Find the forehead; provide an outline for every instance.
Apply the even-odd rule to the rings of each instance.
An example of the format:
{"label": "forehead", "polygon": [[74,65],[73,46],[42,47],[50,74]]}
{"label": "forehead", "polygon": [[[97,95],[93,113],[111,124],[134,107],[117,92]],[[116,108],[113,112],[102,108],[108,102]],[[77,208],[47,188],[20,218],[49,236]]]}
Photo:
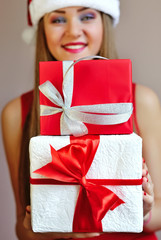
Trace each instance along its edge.
{"label": "forehead", "polygon": [[70,11],[68,10],[75,11],[73,10],[79,11],[87,9],[87,7],[81,6],[73,6],[71,7],[66,7],[55,10],[56,11],[60,11],[58,10],[63,11]]}
{"label": "forehead", "polygon": [[47,13],[48,15],[52,13],[64,13],[65,14],[66,13],[77,12],[79,12],[77,13],[82,12],[86,10],[90,10],[98,12],[100,11],[91,8],[79,6],[74,6],[76,7],[67,7],[58,9],[53,11],[49,13]]}

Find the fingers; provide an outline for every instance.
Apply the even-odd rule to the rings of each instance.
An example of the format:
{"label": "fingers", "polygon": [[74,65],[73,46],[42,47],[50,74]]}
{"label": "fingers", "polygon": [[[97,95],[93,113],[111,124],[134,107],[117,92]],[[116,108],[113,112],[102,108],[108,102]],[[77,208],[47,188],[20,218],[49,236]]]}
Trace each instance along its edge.
{"label": "fingers", "polygon": [[100,233],[76,233],[76,235],[75,233],[73,237],[72,235],[72,238],[87,238],[96,237],[100,236]]}
{"label": "fingers", "polygon": [[150,211],[153,205],[154,199],[154,197],[148,194],[144,191],[143,194],[143,200],[147,206],[147,212],[149,209]]}
{"label": "fingers", "polygon": [[145,176],[148,174],[148,168],[146,164],[144,159],[143,158],[142,165],[142,175]]}
{"label": "fingers", "polygon": [[147,194],[153,196],[154,194],[154,186],[150,175],[148,171],[146,169],[146,174],[144,170],[145,175],[143,175],[143,185],[142,183],[143,189],[146,194],[143,195],[147,196],[145,195]]}
{"label": "fingers", "polygon": [[68,233],[70,234],[66,233],[63,235],[65,236],[63,236],[62,232],[61,234],[58,234],[60,235],[56,237],[61,238],[68,239],[72,238],[77,239],[81,238],[81,239],[85,238],[89,238],[96,237],[100,236],[100,233]]}
{"label": "fingers", "polygon": [[31,215],[30,211],[31,213],[30,206],[27,206],[26,209],[26,213],[23,223],[24,227],[28,230],[31,230]]}
{"label": "fingers", "polygon": [[39,234],[41,233],[36,233],[32,232],[31,221],[31,210],[30,206],[27,206],[26,208],[26,212],[25,217],[23,223],[24,226],[26,230],[29,230],[30,234],[35,237],[39,237],[41,239],[67,239],[76,238],[74,239],[83,238],[90,238],[100,236],[100,233],[45,233]]}
{"label": "fingers", "polygon": [[79,239],[88,238],[97,237],[101,235],[100,233],[47,233],[43,234],[44,236],[45,238],[45,236],[51,239]]}
{"label": "fingers", "polygon": [[144,212],[144,216],[152,209],[154,202],[154,186],[150,175],[148,171],[147,165],[146,165],[144,161],[143,164],[143,171],[142,169],[143,183],[142,185],[143,189],[143,202]]}
{"label": "fingers", "polygon": [[26,206],[26,213],[31,214],[31,208],[28,204],[28,206]]}
{"label": "fingers", "polygon": [[142,176],[145,177],[148,175],[148,170],[143,168],[142,171]]}
{"label": "fingers", "polygon": [[[142,176],[143,178],[143,188],[145,192],[146,193],[150,195],[153,195],[153,188],[154,188],[152,180],[150,175],[148,171],[147,165],[146,164],[144,160],[143,162]],[[146,195],[145,193],[144,195]]]}
{"label": "fingers", "polygon": [[143,177],[143,190],[144,192],[143,199],[146,203],[151,204],[153,203],[154,199],[153,183],[152,182],[148,180],[148,178]]}

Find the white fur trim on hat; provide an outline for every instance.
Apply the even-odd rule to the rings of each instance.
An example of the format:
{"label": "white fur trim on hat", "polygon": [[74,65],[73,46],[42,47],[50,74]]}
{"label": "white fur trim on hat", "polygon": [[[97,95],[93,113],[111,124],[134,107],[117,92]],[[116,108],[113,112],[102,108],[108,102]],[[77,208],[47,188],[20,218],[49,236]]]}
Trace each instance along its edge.
{"label": "white fur trim on hat", "polygon": [[67,7],[78,6],[82,6],[92,8],[100,11],[110,15],[113,19],[113,25],[115,26],[119,21],[120,11],[119,4],[119,0],[32,0],[29,6],[29,8],[31,19],[33,25],[37,25],[39,21],[45,14],[61,8]]}

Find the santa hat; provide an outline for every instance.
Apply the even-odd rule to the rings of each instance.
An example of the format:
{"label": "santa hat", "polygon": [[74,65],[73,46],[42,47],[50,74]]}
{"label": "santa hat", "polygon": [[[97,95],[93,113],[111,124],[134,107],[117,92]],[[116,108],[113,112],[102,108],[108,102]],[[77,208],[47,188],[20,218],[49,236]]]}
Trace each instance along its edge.
{"label": "santa hat", "polygon": [[28,23],[32,28],[24,34],[24,38],[26,42],[30,42],[33,36],[33,33],[37,27],[37,25],[39,21],[45,14],[61,8],[68,7],[77,6],[81,6],[89,8],[92,8],[105,13],[111,16],[113,20],[113,26],[116,26],[119,21],[120,11],[119,4],[119,0],[28,0]]}

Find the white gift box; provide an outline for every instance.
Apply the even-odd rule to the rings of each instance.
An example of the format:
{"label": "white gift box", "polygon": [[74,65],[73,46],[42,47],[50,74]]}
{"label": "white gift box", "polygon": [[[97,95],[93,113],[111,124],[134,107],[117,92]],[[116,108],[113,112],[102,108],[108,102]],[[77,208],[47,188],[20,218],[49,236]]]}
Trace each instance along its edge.
{"label": "white gift box", "polygon": [[[134,133],[127,135],[100,135],[100,142],[92,163],[86,176],[86,179],[117,179],[136,180],[141,181],[142,177],[142,139]],[[32,228],[34,232],[73,232],[73,218],[80,188],[80,185],[35,184],[31,184],[31,212]],[[102,220],[102,228],[103,232],[141,232],[143,229],[143,208],[142,185],[141,183],[137,185],[109,185],[105,186],[117,195],[125,203],[120,205],[112,211],[108,211]],[[70,144],[70,136],[37,136],[30,139],[30,173],[31,179],[43,179],[47,178],[39,174],[33,173],[35,170],[39,169],[52,161],[50,145],[56,150],[58,150]]]}

